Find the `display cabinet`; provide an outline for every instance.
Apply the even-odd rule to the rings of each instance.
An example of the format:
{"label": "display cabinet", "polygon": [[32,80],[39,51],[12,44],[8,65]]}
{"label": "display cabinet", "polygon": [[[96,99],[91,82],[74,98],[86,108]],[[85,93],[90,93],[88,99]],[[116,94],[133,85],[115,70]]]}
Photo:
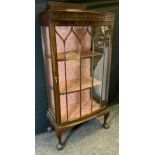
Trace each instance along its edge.
{"label": "display cabinet", "polygon": [[63,143],[61,140],[61,136],[64,130],[102,115],[104,116],[103,123],[103,127],[107,129],[108,128],[107,119],[109,115],[108,104],[108,98],[109,80],[111,59],[112,47],[112,36],[114,21],[114,15],[109,12],[98,12],[81,9],[69,9],[48,7],[48,9],[40,14],[40,18],[44,63],[46,75],[46,79],[48,98],[48,107],[47,116],[51,124],[54,127],[58,140],[57,150],[63,149]]}

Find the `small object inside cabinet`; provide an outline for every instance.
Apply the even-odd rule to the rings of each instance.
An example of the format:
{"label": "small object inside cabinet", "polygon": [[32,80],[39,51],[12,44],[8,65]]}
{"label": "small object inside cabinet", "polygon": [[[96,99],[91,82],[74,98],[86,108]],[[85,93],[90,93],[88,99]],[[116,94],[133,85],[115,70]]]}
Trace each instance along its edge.
{"label": "small object inside cabinet", "polygon": [[108,104],[108,94],[109,84],[110,68],[112,48],[112,36],[114,21],[114,15],[110,12],[98,12],[79,9],[63,9],[63,7],[47,7],[49,8],[40,15],[40,19],[42,38],[42,42],[44,62],[46,77],[46,81],[48,97],[48,107],[47,116],[51,124],[55,129],[58,140],[57,150],[61,150],[64,146],[61,137],[63,131],[76,125],[102,115],[104,116],[103,123],[103,128],[108,128],[107,119],[109,115]]}

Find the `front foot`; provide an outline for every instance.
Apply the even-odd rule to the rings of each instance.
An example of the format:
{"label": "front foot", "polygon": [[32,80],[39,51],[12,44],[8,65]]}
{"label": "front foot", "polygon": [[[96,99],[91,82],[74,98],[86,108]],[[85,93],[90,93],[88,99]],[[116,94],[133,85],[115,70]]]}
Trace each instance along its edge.
{"label": "front foot", "polygon": [[58,151],[62,150],[64,147],[65,146],[61,143],[58,143],[56,147]]}
{"label": "front foot", "polygon": [[102,125],[104,126],[103,127],[106,129],[110,128],[110,126],[106,123]]}
{"label": "front foot", "polygon": [[64,131],[60,130],[56,130],[56,134],[58,139],[58,145],[57,143],[56,147],[58,151],[63,149],[64,147],[64,146],[61,139],[62,133]]}
{"label": "front foot", "polygon": [[104,115],[104,121],[103,126],[106,130],[107,129],[110,127],[107,123],[107,119],[108,119],[110,113],[109,112]]}

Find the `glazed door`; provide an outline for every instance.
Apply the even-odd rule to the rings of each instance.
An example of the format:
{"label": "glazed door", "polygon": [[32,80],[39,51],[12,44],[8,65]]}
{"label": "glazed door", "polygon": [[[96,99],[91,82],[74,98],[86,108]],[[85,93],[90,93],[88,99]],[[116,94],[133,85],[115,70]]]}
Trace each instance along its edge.
{"label": "glazed door", "polygon": [[61,123],[74,120],[84,116],[89,115],[96,111],[103,109],[106,105],[105,104],[107,99],[108,83],[109,65],[110,61],[111,47],[110,43],[111,37],[110,27],[106,26],[55,26],[55,31],[57,58],[58,76],[58,80],[60,105]]}

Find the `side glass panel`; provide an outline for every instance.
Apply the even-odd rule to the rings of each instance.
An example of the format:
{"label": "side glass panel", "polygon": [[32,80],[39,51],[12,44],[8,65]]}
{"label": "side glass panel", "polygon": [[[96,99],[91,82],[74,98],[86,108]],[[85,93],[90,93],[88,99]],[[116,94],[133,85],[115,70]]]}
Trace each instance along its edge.
{"label": "side glass panel", "polygon": [[103,107],[104,105],[102,104],[106,97],[107,79],[108,66],[110,53],[109,51],[110,49],[109,45],[109,41],[111,36],[110,32],[110,28],[107,26],[102,26],[98,27],[94,27],[93,32],[93,40],[92,44],[93,48],[93,51],[96,51],[103,54],[97,57],[93,57],[92,60],[93,58],[92,68],[93,66],[93,77],[101,82],[100,85],[93,87],[93,97],[98,100]]}
{"label": "side glass panel", "polygon": [[88,26],[56,26],[55,28],[57,49],[57,59],[58,65],[59,85],[60,99],[61,117],[61,121],[64,122],[76,119],[92,113],[102,108],[104,108],[105,104],[106,91],[107,71],[109,55],[109,44],[110,32],[108,26],[100,26],[96,27]]}
{"label": "side glass panel", "polygon": [[48,101],[49,107],[55,118],[55,101],[54,97],[53,82],[52,66],[52,58],[50,48],[50,44],[49,29],[47,26],[43,26],[41,27],[42,39],[42,43],[43,53],[44,61],[46,76],[47,91],[48,95]]}

